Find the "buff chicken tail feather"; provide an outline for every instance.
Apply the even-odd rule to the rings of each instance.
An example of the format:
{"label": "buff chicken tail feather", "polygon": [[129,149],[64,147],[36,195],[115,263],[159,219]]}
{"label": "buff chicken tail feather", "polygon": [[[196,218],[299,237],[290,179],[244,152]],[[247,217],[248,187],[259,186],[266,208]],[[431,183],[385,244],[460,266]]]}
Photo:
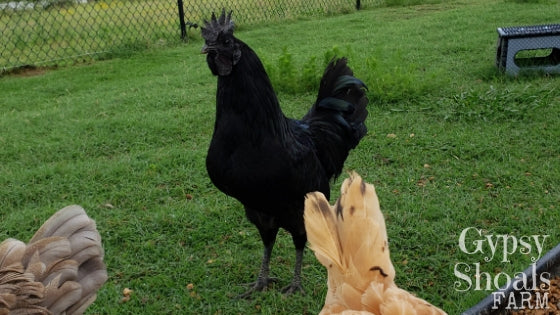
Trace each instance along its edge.
{"label": "buff chicken tail feather", "polygon": [[305,203],[304,220],[310,246],[319,261],[328,269],[328,288],[325,304],[320,314],[365,314],[388,315],[411,315],[446,314],[445,312],[408,292],[397,287],[394,281],[395,270],[390,258],[385,222],[373,184],[366,184],[359,175],[353,173],[342,184],[340,197],[333,206],[329,205],[324,195],[317,192],[308,194]]}
{"label": "buff chicken tail feather", "polygon": [[97,290],[107,281],[107,274],[106,267],[103,261],[104,253],[101,243],[101,238],[94,221],[88,217],[84,209],[78,206],[69,206],[58,211],[41,226],[27,245],[20,241],[13,239],[8,239],[0,244],[0,315],[7,314],[82,314],[89,305],[95,301]]}

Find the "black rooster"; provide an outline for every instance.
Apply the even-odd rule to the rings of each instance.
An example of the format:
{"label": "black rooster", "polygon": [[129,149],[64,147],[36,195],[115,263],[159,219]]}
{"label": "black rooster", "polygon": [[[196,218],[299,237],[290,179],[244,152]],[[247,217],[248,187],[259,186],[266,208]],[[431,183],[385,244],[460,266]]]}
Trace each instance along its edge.
{"label": "black rooster", "polygon": [[201,33],[206,42],[201,52],[207,54],[207,63],[213,74],[218,76],[215,126],[206,161],[207,171],[213,183],[223,192],[237,199],[244,205],[247,217],[258,229],[265,248],[260,273],[253,287],[240,297],[248,297],[255,291],[265,290],[270,282],[276,280],[269,277],[269,264],[272,251],[279,228],[283,228],[291,233],[296,250],[296,259],[293,281],[282,292],[289,293],[303,290],[300,277],[303,252],[307,239],[303,220],[304,198],[308,192],[319,191],[328,197],[330,192],[329,181],[340,173],[350,150],[356,146],[367,131],[364,121],[367,117],[365,89],[365,83],[354,77],[344,58],[331,61],[326,70],[321,81],[317,100],[308,113],[300,120],[288,119],[282,112],[270,81],[262,64],[255,52],[247,45],[233,36],[233,23],[230,14],[223,12],[218,19],[213,13],[211,21],[206,21]]}

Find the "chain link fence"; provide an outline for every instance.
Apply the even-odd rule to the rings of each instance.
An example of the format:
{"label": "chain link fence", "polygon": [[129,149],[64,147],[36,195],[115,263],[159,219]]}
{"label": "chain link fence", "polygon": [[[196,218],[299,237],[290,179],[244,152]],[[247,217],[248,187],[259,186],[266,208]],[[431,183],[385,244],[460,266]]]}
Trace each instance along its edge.
{"label": "chain link fence", "polygon": [[86,61],[93,58],[102,59],[118,53],[150,47],[162,46],[187,41],[189,36],[202,21],[209,18],[212,12],[219,12],[223,8],[234,11],[234,18],[238,24],[255,24],[268,21],[277,21],[308,16],[319,16],[349,12],[364,6],[378,5],[381,0],[215,0],[8,0],[0,0],[0,74],[21,68],[40,66],[53,66]]}

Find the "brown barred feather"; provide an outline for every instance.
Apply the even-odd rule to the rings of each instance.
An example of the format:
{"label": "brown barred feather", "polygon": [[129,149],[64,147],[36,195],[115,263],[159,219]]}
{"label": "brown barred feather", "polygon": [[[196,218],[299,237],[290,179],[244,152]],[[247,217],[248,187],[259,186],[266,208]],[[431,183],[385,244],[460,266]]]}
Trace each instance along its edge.
{"label": "brown barred feather", "polygon": [[20,241],[13,239],[8,239],[0,243],[0,315],[9,314],[82,314],[89,305],[95,300],[97,290],[107,281],[107,273],[103,258],[104,254],[99,233],[93,220],[89,218],[83,208],[76,206],[69,206],[60,210],[47,220],[35,234],[27,245]]}

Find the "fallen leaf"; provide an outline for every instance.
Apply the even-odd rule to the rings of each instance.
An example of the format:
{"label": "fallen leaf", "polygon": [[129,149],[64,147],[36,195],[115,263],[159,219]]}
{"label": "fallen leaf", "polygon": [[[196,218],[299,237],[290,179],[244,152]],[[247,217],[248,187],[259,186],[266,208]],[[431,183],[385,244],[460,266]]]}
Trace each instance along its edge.
{"label": "fallen leaf", "polygon": [[428,181],[428,179],[424,178],[422,178],[417,181],[417,186],[424,187],[427,185]]}
{"label": "fallen leaf", "polygon": [[132,293],[134,291],[128,288],[124,288],[123,291],[123,295],[126,296],[130,296]]}
{"label": "fallen leaf", "polygon": [[122,292],[123,294],[123,296],[121,300],[120,299],[120,303],[124,303],[129,301],[130,299],[131,293],[132,295],[133,290],[132,290],[128,288],[124,288]]}

